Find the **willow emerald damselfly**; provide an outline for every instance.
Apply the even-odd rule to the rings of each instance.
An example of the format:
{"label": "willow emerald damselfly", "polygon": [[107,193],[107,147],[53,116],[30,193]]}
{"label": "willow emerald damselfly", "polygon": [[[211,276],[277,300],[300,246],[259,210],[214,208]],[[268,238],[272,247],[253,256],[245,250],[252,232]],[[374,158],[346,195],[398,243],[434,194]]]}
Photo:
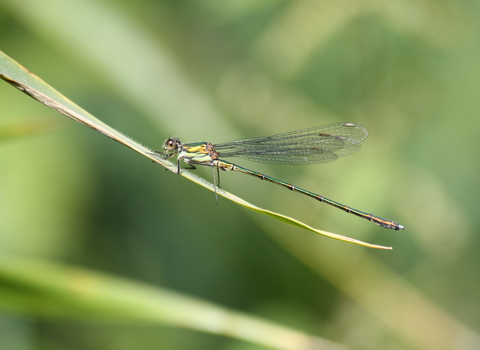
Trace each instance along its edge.
{"label": "willow emerald damselfly", "polygon": [[177,174],[181,172],[180,160],[188,164],[190,169],[195,169],[196,165],[208,166],[225,171],[236,171],[256,177],[290,189],[331,205],[342,210],[373,222],[387,229],[404,230],[404,226],[394,221],[355,209],[288,183],[224,160],[223,158],[234,157],[240,157],[257,162],[288,165],[303,165],[330,162],[358,151],[360,147],[360,143],[367,138],[368,132],[364,127],[353,123],[339,123],[279,134],[274,136],[245,139],[216,144],[206,142],[182,143],[178,137],[171,137],[164,142],[163,152],[156,151],[155,154],[166,160],[177,155]]}

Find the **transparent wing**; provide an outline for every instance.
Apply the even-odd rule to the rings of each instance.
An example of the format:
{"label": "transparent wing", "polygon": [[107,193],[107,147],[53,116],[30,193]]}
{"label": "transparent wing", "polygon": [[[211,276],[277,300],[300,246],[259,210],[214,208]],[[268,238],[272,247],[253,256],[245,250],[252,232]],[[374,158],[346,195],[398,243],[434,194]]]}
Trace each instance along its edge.
{"label": "transparent wing", "polygon": [[367,130],[358,124],[348,123],[340,123],[289,132],[268,137],[264,137],[245,139],[213,145],[218,153],[220,158],[233,157],[240,157],[254,161],[267,163],[291,165],[298,165],[330,162],[336,159],[350,154],[356,152],[360,149],[360,144],[368,135]]}

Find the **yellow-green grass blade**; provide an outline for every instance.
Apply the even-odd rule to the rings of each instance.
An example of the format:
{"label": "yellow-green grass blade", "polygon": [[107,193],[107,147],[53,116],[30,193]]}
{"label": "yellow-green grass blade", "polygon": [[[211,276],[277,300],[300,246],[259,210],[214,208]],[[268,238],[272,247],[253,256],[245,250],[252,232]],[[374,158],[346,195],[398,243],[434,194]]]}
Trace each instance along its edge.
{"label": "yellow-green grass blade", "polygon": [[94,272],[84,268],[50,263],[46,261],[21,258],[0,254],[0,310],[22,313],[26,315],[100,322],[151,324],[165,325],[191,329],[246,341],[277,349],[291,350],[324,349],[332,350],[346,349],[342,345],[326,340],[259,318],[224,308],[213,303],[194,298],[162,288],[133,281],[123,278]]}
{"label": "yellow-green grass blade", "polygon": [[[30,72],[15,61],[0,51],[0,78],[12,85],[36,100],[74,120],[87,126],[136,151],[155,162],[160,164],[172,172],[176,172],[177,167],[170,162],[162,159],[154,155],[152,150],[129,138],[96,118],[84,110],[54,89],[38,77]],[[258,207],[226,191],[219,189],[215,189],[214,185],[195,175],[190,172],[183,171],[181,175],[186,178],[208,189],[249,209],[272,217],[289,224],[306,229],[321,235],[342,241],[367,247],[381,249],[390,249],[392,248],[368,243],[344,236],[314,228],[290,217]]]}

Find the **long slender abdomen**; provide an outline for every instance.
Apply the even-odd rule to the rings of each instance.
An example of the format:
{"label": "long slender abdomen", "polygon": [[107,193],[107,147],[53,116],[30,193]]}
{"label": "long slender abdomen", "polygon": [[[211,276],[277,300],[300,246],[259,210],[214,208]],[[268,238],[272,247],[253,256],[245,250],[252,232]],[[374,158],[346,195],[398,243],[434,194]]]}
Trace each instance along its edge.
{"label": "long slender abdomen", "polygon": [[324,202],[339,209],[370,221],[387,229],[400,230],[404,230],[405,227],[392,220],[385,219],[381,217],[355,209],[334,201],[327,198],[280,180],[274,178],[264,174],[244,168],[235,164],[219,160],[214,164],[223,170],[236,171],[256,177],[262,180],[266,180],[275,184],[283,186],[289,189],[303,194],[313,198],[321,202]]}

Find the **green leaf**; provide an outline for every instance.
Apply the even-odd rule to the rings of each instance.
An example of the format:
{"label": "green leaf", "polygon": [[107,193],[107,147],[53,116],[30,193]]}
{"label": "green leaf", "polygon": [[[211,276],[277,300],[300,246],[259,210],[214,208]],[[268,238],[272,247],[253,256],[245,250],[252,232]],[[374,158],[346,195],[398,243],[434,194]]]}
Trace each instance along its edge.
{"label": "green leaf", "polygon": [[342,345],[309,335],[263,319],[232,311],[215,304],[164,289],[121,278],[98,273],[82,268],[49,263],[41,260],[30,260],[0,255],[0,308],[9,311],[13,311],[35,316],[71,318],[99,322],[109,322],[159,324],[191,329],[226,336],[259,344],[277,349],[293,350],[312,349],[346,349]]}
{"label": "green leaf", "polygon": [[[176,167],[170,162],[162,159],[155,155],[152,150],[129,138],[96,118],[75,104],[50,86],[38,77],[30,72],[15,61],[0,51],[0,78],[12,85],[36,100],[81,123],[136,151],[155,162],[163,166],[172,172],[176,172]],[[321,235],[342,241],[367,247],[381,249],[391,249],[391,247],[376,245],[322,230],[316,229],[297,220],[281,214],[258,207],[222,189],[217,188],[212,184],[201,178],[187,171],[183,171],[180,175],[208,189],[249,209],[272,217],[285,223],[306,229]]]}

